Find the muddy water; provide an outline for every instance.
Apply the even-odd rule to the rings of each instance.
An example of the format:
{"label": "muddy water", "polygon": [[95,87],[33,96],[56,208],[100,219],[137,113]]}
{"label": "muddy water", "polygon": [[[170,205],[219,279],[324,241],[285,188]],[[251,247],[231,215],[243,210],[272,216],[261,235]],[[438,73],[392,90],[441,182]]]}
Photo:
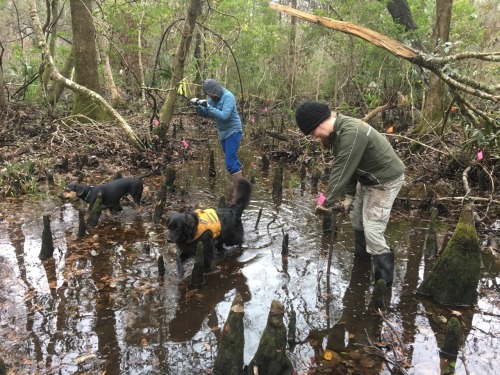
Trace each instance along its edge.
{"label": "muddy water", "polygon": [[[387,231],[388,240],[397,250],[394,287],[386,300],[385,324],[372,312],[370,262],[352,260],[352,230],[347,218],[339,217],[337,239],[323,232],[321,220],[311,212],[316,198],[308,183],[302,189],[296,172],[285,171],[283,197],[279,201],[271,199],[273,170],[263,174],[249,140],[242,147],[246,175],[255,177],[256,184],[251,204],[243,218],[247,238],[243,249],[230,249],[218,257],[216,270],[206,276],[206,287],[195,289],[189,285],[189,277],[181,281],[176,274],[175,249],[164,242],[164,227],[151,224],[152,209],[137,214],[130,203],[124,202],[123,212],[101,219],[100,225],[82,239],[77,239],[79,203],[62,203],[54,192],[48,192],[46,199],[3,203],[0,227],[0,353],[10,374],[209,374],[217,351],[217,341],[235,295],[241,293],[245,302],[245,363],[249,363],[255,353],[273,298],[281,301],[286,310],[285,325],[294,311],[297,319],[297,344],[289,354],[299,374],[315,368],[314,351],[307,339],[340,323],[347,331],[344,339],[348,352],[359,351],[371,343],[395,342],[398,336],[408,347],[408,374],[439,374],[449,365],[440,360],[439,353],[447,320],[456,315],[464,327],[464,343],[456,362],[456,374],[495,374],[500,365],[498,340],[500,326],[498,265],[487,259],[479,289],[480,297],[477,306],[466,308],[440,308],[413,293],[430,265],[422,252],[427,218],[396,208]],[[229,196],[230,182],[223,169],[222,155],[214,143],[218,170],[216,179],[209,179],[206,159],[180,168],[176,185],[188,194],[175,194],[166,212],[188,205],[216,206],[220,195]],[[44,263],[38,259],[41,244],[42,216],[48,214],[51,218],[55,249],[54,258]],[[363,364],[363,374],[389,373],[384,365]],[[442,221],[440,237],[444,238],[454,228],[454,221]],[[283,235],[288,233],[290,254],[286,259],[281,256]],[[160,254],[165,258],[166,275],[158,276],[157,259]],[[154,207],[153,195],[145,197],[146,207]],[[148,180],[152,192],[158,188],[154,181]],[[327,270],[330,249],[332,266]]]}

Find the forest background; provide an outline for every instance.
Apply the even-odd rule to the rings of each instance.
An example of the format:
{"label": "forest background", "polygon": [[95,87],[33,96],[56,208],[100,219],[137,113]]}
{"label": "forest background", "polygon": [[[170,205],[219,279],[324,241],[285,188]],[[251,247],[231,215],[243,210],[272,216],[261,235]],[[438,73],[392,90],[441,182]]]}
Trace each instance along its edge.
{"label": "forest background", "polygon": [[[61,122],[75,127],[88,122],[112,123],[139,150],[153,149],[171,138],[171,120],[174,115],[188,111],[188,98],[202,95],[201,84],[206,77],[215,78],[236,95],[244,121],[269,110],[278,109],[292,118],[295,106],[305,100],[319,100],[344,113],[364,118],[383,130],[389,129],[410,141],[410,151],[417,152],[424,147],[441,150],[448,158],[447,163],[460,163],[462,168],[486,175],[488,190],[494,191],[496,168],[500,159],[498,143],[500,135],[499,103],[500,99],[499,0],[481,0],[299,1],[295,0],[270,3],[266,1],[93,1],[89,0],[11,1],[3,0],[0,11],[4,20],[0,38],[0,103],[6,120],[22,114],[17,105],[42,109],[46,114],[40,124]],[[286,123],[290,133],[295,131],[293,120]],[[305,13],[292,18],[294,8]]]}
{"label": "forest background", "polygon": [[[500,0],[407,0],[277,1],[184,1],[0,0],[0,162],[0,197],[41,193],[38,185],[51,171],[60,172],[60,185],[78,176],[83,162],[87,172],[109,173],[120,169],[128,173],[180,164],[179,159],[199,158],[174,135],[188,117],[196,118],[188,99],[202,96],[201,84],[205,78],[214,78],[235,94],[248,134],[261,125],[263,134],[281,139],[282,154],[298,164],[314,168],[312,153],[319,154],[319,146],[303,137],[296,129],[293,110],[304,100],[318,100],[345,114],[364,119],[387,136],[406,160],[409,190],[417,182],[436,189],[444,179],[449,199],[460,204],[471,201],[481,204],[480,216],[486,229],[498,232],[500,140]],[[100,164],[92,164],[96,155]]]}

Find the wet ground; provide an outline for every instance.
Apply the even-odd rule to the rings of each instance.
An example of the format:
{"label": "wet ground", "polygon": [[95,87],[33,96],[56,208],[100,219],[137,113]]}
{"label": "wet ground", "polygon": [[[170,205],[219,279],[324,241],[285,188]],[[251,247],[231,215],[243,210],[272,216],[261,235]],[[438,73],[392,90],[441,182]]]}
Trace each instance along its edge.
{"label": "wet ground", "polygon": [[[60,202],[55,188],[43,198],[1,202],[0,242],[0,355],[7,364],[7,374],[210,374],[217,351],[217,341],[235,295],[240,292],[245,302],[245,341],[244,362],[249,363],[256,351],[273,299],[279,300],[285,307],[285,321],[287,325],[293,310],[297,320],[296,344],[288,353],[299,374],[314,373],[324,364],[314,359],[319,347],[327,345],[323,334],[333,327],[345,328],[343,362],[352,364],[350,372],[365,374],[388,374],[388,370],[380,358],[367,361],[366,352],[376,347],[389,358],[406,359],[408,374],[440,374],[453,365],[457,374],[496,374],[500,364],[500,328],[499,265],[485,254],[477,305],[470,307],[440,307],[413,293],[431,264],[422,251],[428,215],[395,207],[387,233],[388,241],[396,248],[396,268],[394,285],[388,297],[383,319],[375,314],[371,300],[370,262],[354,261],[352,251],[353,233],[347,218],[339,216],[337,237],[334,241],[329,233],[323,233],[322,222],[313,212],[317,193],[311,190],[308,180],[302,187],[297,172],[285,171],[283,199],[272,199],[273,162],[268,173],[263,173],[249,141],[244,141],[242,151],[246,177],[255,176],[255,189],[250,206],[242,216],[247,237],[243,249],[229,249],[218,258],[216,270],[206,276],[207,286],[196,289],[189,285],[189,274],[183,281],[177,277],[174,246],[165,243],[164,226],[151,223],[152,209],[136,214],[130,202],[124,202],[123,211],[110,217],[102,217],[99,226],[82,239],[77,238],[79,202]],[[217,207],[220,195],[230,196],[230,180],[223,170],[220,149],[214,144],[218,170],[216,179],[208,178],[207,159],[178,167],[176,184],[178,188],[165,212],[200,204]],[[439,354],[448,320],[455,315],[463,326],[463,344],[455,363],[441,360]],[[42,215],[50,215],[56,251],[53,259],[42,263],[38,257],[41,245]],[[456,220],[452,216],[440,219],[440,241],[452,233]],[[154,207],[154,195],[159,182],[151,178],[145,180],[152,193],[145,197],[146,207]],[[281,257],[284,234],[289,236],[289,257]],[[158,258],[164,256],[166,271],[164,277],[158,274]],[[397,347],[398,340],[404,344],[399,350],[389,350]],[[327,269],[331,249],[331,268]]]}

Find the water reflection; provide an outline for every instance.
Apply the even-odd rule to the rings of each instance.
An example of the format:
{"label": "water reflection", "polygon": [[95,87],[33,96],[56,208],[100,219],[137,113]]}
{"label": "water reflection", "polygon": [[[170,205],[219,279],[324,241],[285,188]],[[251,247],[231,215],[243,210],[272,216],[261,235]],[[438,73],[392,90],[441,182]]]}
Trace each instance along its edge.
{"label": "water reflection", "polygon": [[[373,314],[370,262],[354,259],[352,253],[353,232],[348,219],[340,217],[336,237],[324,232],[321,220],[311,212],[317,195],[298,183],[297,172],[284,169],[283,194],[278,201],[272,199],[272,168],[267,174],[260,171],[253,150],[243,148],[246,175],[255,177],[256,185],[251,204],[242,216],[247,238],[242,252],[232,251],[221,254],[216,271],[208,275],[206,287],[195,289],[189,285],[189,279],[179,281],[175,268],[175,249],[164,243],[164,227],[153,226],[147,209],[140,215],[128,205],[117,215],[104,219],[82,239],[77,239],[78,205],[62,203],[56,199],[39,202],[26,202],[11,213],[12,207],[5,208],[4,220],[0,224],[0,354],[16,374],[77,374],[81,373],[134,374],[192,374],[209,373],[217,351],[217,341],[235,294],[241,293],[245,302],[245,364],[253,358],[266,323],[270,301],[277,298],[285,307],[285,325],[296,315],[296,345],[289,354],[300,374],[318,365],[311,361],[315,353],[309,339],[314,332],[322,334],[318,344],[324,347],[339,327],[347,332],[346,351],[370,345],[368,340],[391,341],[394,333],[380,318]],[[427,217],[411,217],[405,212],[399,212],[392,218],[387,230],[388,241],[396,247],[395,281],[384,312],[391,325],[411,348],[411,374],[440,373],[443,363],[438,352],[445,326],[440,317],[448,319],[459,312],[465,335],[462,350],[457,359],[456,372],[493,373],[499,365],[499,268],[493,259],[486,260],[478,305],[471,308],[439,308],[413,294],[431,262],[422,252]],[[218,205],[218,197],[230,195],[230,182],[219,162],[215,179],[208,179],[208,168],[201,162],[184,169],[177,181],[178,191],[167,210],[177,210],[184,205]],[[38,258],[42,228],[42,214],[51,214],[56,251],[54,258],[42,263]],[[360,367],[364,374],[388,373],[381,363],[370,368]],[[162,277],[158,276],[157,257],[164,256],[166,271]],[[288,235],[289,254],[284,258],[281,253],[284,235]],[[214,146],[216,160],[222,161],[219,148]],[[440,233],[444,238],[448,229],[442,228]]]}
{"label": "water reflection", "polygon": [[186,283],[180,285],[180,297],[178,301],[178,307],[175,316],[169,323],[169,334],[168,339],[174,342],[181,342],[191,340],[204,324],[211,329],[217,330],[219,326],[223,325],[225,318],[219,321],[216,311],[216,307],[222,302],[231,303],[236,293],[240,293],[244,302],[248,302],[251,298],[247,279],[243,274],[237,263],[226,254],[227,260],[223,262],[223,269],[220,269],[206,276],[207,285],[197,289],[191,287]]}

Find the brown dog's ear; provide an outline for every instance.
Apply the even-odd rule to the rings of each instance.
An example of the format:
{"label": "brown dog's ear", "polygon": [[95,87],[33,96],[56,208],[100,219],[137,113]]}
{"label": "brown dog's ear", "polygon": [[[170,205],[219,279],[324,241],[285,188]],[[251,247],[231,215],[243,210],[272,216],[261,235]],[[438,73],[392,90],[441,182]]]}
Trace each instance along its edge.
{"label": "brown dog's ear", "polygon": [[80,196],[84,194],[85,189],[83,185],[78,185],[77,184],[76,189],[77,196]]}

